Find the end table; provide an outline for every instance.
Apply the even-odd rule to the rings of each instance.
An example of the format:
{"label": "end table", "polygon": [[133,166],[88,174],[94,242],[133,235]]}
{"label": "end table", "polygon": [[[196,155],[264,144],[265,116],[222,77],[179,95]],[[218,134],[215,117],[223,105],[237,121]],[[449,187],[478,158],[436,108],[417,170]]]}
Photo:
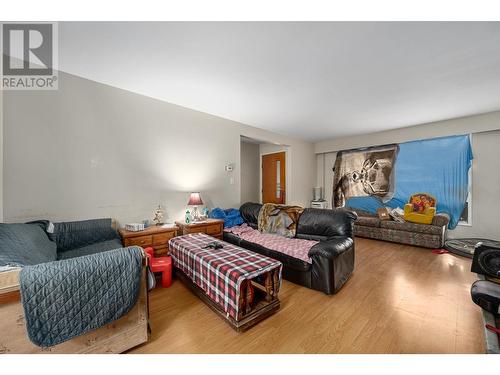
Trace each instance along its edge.
{"label": "end table", "polygon": [[200,222],[196,222],[186,223],[183,221],[176,221],[175,223],[179,228],[178,235],[183,235],[193,233],[205,233],[211,236],[223,240],[223,229],[224,221],[220,219],[207,219]]}
{"label": "end table", "polygon": [[151,247],[154,249],[154,256],[160,256],[167,255],[168,251],[168,242],[171,238],[175,237],[179,228],[176,226],[172,227],[152,226],[140,231],[128,231],[123,228],[119,230],[122,240],[123,246],[139,246],[144,248]]}

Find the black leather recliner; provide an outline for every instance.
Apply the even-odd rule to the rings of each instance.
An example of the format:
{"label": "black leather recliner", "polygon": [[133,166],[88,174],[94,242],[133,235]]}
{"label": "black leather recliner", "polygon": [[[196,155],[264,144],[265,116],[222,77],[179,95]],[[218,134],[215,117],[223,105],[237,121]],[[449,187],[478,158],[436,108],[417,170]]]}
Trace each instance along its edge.
{"label": "black leather recliner", "polygon": [[[224,240],[244,248],[283,262],[283,278],[303,286],[329,294],[334,294],[344,285],[351,275],[354,269],[354,256],[353,223],[357,217],[356,213],[343,209],[327,210],[323,209],[305,208],[298,221],[296,234],[297,238],[321,241],[309,250],[309,257],[313,260],[311,264],[285,254],[242,239],[232,233],[224,232]],[[241,215],[246,223],[257,230],[258,217],[262,204],[248,202],[239,207]]]}

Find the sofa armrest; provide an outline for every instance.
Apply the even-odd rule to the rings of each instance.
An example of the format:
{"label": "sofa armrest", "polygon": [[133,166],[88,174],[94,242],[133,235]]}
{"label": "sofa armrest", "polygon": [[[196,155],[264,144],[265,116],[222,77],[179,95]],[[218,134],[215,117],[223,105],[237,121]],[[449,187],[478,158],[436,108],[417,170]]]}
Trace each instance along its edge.
{"label": "sofa armrest", "polygon": [[340,236],[336,237],[332,237],[325,241],[322,241],[312,247],[309,251],[308,256],[311,257],[318,256],[327,258],[332,259],[339,255],[343,253],[354,245],[353,239],[349,237]]}
{"label": "sofa armrest", "polygon": [[405,204],[404,209],[404,215],[407,215],[413,212],[413,206],[410,204]]}
{"label": "sofa armrest", "polygon": [[447,226],[450,220],[450,218],[448,214],[444,213],[439,213],[434,216],[432,221],[432,225],[437,226]]}
{"label": "sofa armrest", "polygon": [[426,215],[430,215],[434,216],[436,212],[436,208],[434,207],[426,207],[424,214]]}

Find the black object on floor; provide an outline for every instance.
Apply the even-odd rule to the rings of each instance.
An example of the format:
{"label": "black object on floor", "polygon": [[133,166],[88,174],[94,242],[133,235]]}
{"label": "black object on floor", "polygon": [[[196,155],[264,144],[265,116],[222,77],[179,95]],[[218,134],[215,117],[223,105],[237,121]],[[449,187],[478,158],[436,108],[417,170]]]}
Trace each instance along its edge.
{"label": "black object on floor", "polygon": [[484,280],[478,280],[472,284],[471,291],[471,295],[473,302],[479,306],[483,309],[493,314],[499,314],[500,302],[500,284],[499,284]]}
{"label": "black object on floor", "polygon": [[496,279],[500,279],[500,247],[494,247],[482,245],[478,245],[475,250],[472,264],[471,271],[476,273],[481,274],[487,277]]}
{"label": "black object on floor", "polygon": [[445,241],[444,248],[454,254],[470,258],[473,258],[475,249],[480,243],[485,246],[500,248],[500,241],[478,238],[463,238],[461,239],[450,239]]}

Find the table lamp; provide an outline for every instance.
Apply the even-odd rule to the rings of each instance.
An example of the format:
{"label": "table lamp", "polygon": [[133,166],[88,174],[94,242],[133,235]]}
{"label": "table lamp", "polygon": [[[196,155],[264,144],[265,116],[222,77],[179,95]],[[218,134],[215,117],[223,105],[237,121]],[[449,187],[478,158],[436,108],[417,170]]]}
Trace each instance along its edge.
{"label": "table lamp", "polygon": [[188,204],[190,206],[194,206],[193,209],[192,214],[193,222],[195,222],[200,221],[200,217],[197,206],[202,205],[203,205],[203,202],[200,196],[200,192],[192,192],[189,199]]}

